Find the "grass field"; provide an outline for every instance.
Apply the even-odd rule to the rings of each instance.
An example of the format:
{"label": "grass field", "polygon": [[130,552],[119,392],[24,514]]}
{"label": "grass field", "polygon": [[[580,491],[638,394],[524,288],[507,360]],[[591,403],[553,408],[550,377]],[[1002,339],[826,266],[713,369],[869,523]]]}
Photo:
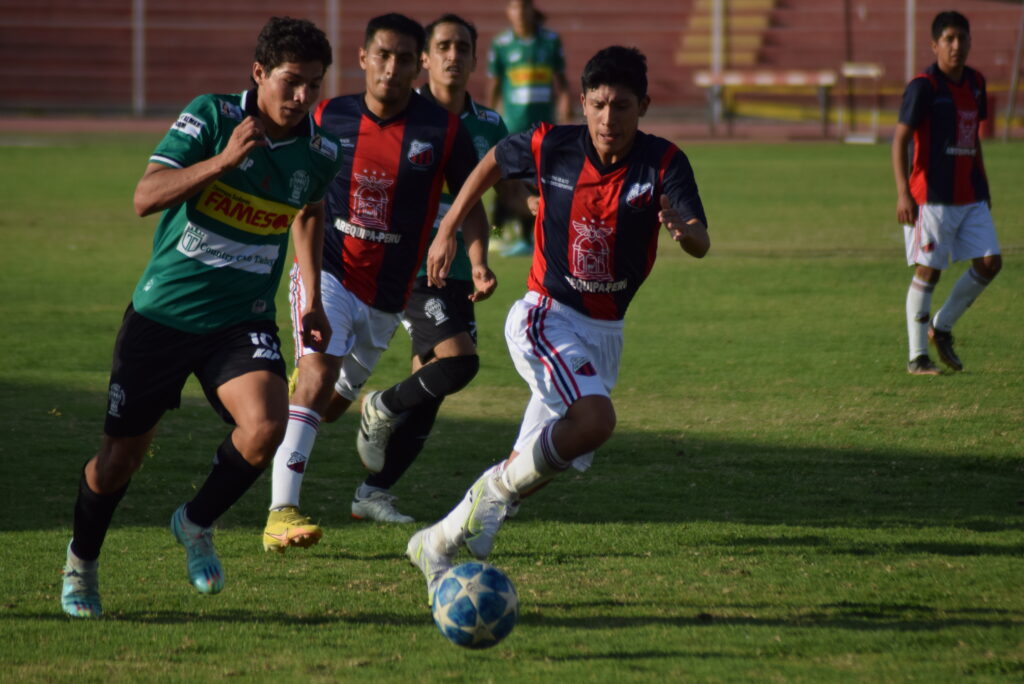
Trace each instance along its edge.
{"label": "grass field", "polygon": [[[657,266],[627,316],[626,346],[617,393],[618,431],[587,474],[567,474],[529,502],[503,531],[492,559],[518,584],[522,614],[514,634],[490,652],[463,652],[439,636],[424,604],[423,577],[403,560],[406,539],[417,527],[355,523],[348,516],[349,497],[363,475],[354,452],[354,416],[321,430],[302,504],[328,531],[320,546],[282,556],[264,554],[259,543],[270,486],[266,477],[218,524],[217,541],[229,582],[222,595],[201,598],[187,585],[182,552],[165,528],[171,513],[206,476],[213,450],[226,431],[191,383],[181,409],[171,414],[114,520],[102,557],[105,617],[99,622],[71,621],[59,611],[59,581],[80,466],[99,444],[113,335],[148,252],[155,220],[134,218],[130,197],[155,137],[0,137],[2,345],[6,358],[0,371],[0,511],[0,681],[200,681],[224,678],[267,681],[702,681],[1018,681],[1024,678],[1024,372],[1024,268],[1024,144],[989,144],[985,151],[1006,267],[956,330],[966,371],[929,378],[905,374],[904,298],[908,282],[886,148],[811,144],[688,144],[711,224],[714,245],[702,262],[686,258],[666,239]],[[446,513],[479,471],[508,453],[527,395],[506,354],[500,328],[509,303],[523,292],[527,260],[495,258],[500,291],[478,308],[483,368],[474,383],[446,403],[426,452],[396,489],[402,510],[428,522]],[[370,384],[377,389],[403,377],[409,345],[400,335]],[[963,265],[948,273],[935,298],[943,300]]]}

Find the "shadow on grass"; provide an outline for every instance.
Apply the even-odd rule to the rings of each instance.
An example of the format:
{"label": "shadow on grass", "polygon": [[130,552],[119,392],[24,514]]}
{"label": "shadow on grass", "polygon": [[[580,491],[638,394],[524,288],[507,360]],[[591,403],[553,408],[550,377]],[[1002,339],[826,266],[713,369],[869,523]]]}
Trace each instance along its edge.
{"label": "shadow on grass", "polygon": [[[899,449],[870,449],[781,446],[766,441],[725,439],[623,430],[598,454],[593,467],[584,474],[571,469],[522,506],[523,519],[592,523],[720,522],[824,528],[949,527],[989,532],[1024,530],[1020,458],[985,458]],[[60,397],[60,407],[47,409],[52,399],[33,399],[26,410],[23,399],[32,396],[32,387],[0,384],[0,411],[7,412],[0,425],[7,432],[0,453],[8,467],[0,489],[0,531],[69,528],[80,468],[99,443],[104,397],[73,391]],[[166,415],[154,445],[115,516],[113,526],[164,525],[171,512],[200,486],[208,473],[213,451],[228,431],[200,398],[186,396],[182,408]],[[404,511],[423,521],[434,521],[450,510],[479,472],[505,456],[514,438],[517,419],[450,420],[442,413],[424,453],[394,489]],[[343,533],[352,491],[365,476],[354,450],[355,413],[322,428],[303,487],[303,510]],[[265,475],[219,523],[220,528],[262,528],[269,499],[269,477]],[[1020,555],[1020,545],[929,543],[901,545],[901,551],[955,555]],[[822,536],[728,539],[729,545],[828,545]],[[831,551],[859,555],[877,553],[881,548],[838,546]],[[32,516],[13,514],[32,509]]]}

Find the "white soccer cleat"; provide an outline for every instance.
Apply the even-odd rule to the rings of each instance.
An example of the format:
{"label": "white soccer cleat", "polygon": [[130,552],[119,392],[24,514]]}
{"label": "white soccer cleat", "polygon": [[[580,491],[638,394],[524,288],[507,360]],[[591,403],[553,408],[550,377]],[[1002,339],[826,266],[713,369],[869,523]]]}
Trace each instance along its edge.
{"label": "white soccer cleat", "polygon": [[487,471],[475,482],[467,493],[470,503],[469,515],[463,524],[464,542],[467,548],[474,557],[480,560],[485,560],[491,552],[496,535],[502,524],[509,516],[511,509],[518,510],[518,506],[514,506],[513,502],[507,501],[497,495],[490,481],[495,475],[495,468]]}
{"label": "white soccer cleat", "polygon": [[400,513],[394,504],[398,497],[381,490],[375,490],[369,496],[359,499],[358,490],[351,504],[351,514],[353,518],[361,520],[370,520],[388,523],[407,523],[416,522],[413,517]]}
{"label": "white soccer cleat", "polygon": [[432,604],[433,595],[441,578],[452,567],[456,548],[447,549],[439,525],[435,525],[419,531],[412,536],[407,545],[406,556],[413,565],[420,569],[426,579],[427,585],[428,604]]}
{"label": "white soccer cleat", "polygon": [[401,420],[401,416],[392,418],[376,407],[376,400],[381,391],[369,392],[364,398],[361,407],[361,419],[356,441],[357,451],[364,466],[372,473],[378,473],[383,469],[385,462],[385,454],[389,439]]}

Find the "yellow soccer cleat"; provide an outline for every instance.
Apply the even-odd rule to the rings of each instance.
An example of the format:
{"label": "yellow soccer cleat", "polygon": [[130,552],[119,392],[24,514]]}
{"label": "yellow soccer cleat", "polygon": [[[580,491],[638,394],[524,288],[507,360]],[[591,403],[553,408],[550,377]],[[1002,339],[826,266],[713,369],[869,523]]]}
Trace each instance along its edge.
{"label": "yellow soccer cleat", "polygon": [[322,531],[319,525],[312,523],[309,517],[302,515],[296,507],[289,506],[270,511],[263,535],[263,546],[265,551],[275,551],[282,554],[288,546],[307,548],[318,543],[322,537]]}

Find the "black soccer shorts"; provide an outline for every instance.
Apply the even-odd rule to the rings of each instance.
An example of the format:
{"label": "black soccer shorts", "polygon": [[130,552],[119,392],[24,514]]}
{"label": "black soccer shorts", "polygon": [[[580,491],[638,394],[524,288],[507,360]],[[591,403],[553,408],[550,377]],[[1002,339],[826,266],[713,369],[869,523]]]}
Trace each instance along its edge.
{"label": "black soccer shorts", "polygon": [[415,281],[411,297],[403,314],[412,339],[412,351],[424,364],[433,358],[433,349],[442,342],[464,332],[468,333],[475,346],[477,339],[474,305],[468,298],[473,292],[473,282],[464,280],[448,279],[444,288],[430,287],[424,275]]}

